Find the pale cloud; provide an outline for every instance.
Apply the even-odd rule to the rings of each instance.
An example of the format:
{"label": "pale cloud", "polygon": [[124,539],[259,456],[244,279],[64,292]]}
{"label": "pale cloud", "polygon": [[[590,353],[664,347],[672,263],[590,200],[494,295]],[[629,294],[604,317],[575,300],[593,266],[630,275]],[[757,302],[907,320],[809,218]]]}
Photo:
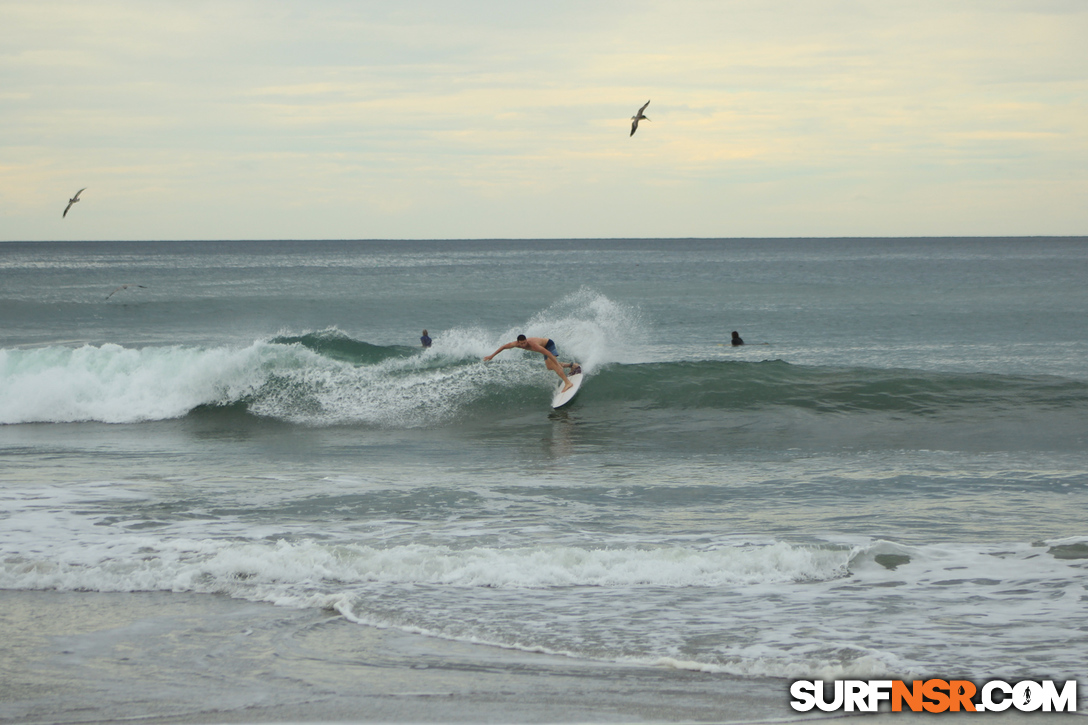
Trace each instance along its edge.
{"label": "pale cloud", "polygon": [[[448,2],[16,2],[0,2],[0,239],[109,238],[741,236],[973,234],[1080,234],[1087,230],[1088,157],[1088,8],[1081,2],[819,0],[550,3],[547,7],[494,1]],[[89,187],[77,218],[61,220],[56,206],[82,185]],[[648,121],[630,138],[628,117],[649,97]]]}

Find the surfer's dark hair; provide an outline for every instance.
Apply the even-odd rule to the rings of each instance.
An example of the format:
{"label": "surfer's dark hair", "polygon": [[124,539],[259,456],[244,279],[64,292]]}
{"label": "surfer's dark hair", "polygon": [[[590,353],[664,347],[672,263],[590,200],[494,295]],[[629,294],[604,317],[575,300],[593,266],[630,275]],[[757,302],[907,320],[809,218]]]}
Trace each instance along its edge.
{"label": "surfer's dark hair", "polygon": [[523,334],[519,334],[517,337],[517,341],[525,341],[527,337]]}

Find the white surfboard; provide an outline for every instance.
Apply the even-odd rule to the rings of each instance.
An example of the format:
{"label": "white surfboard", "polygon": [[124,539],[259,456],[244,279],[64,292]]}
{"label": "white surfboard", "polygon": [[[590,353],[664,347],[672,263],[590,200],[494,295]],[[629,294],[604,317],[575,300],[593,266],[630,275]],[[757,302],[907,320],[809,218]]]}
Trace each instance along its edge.
{"label": "white surfboard", "polygon": [[557,387],[552,402],[552,408],[557,409],[565,405],[571,401],[580,388],[583,378],[583,373],[579,372],[568,377],[573,386],[565,392],[561,392],[563,385],[561,381]]}

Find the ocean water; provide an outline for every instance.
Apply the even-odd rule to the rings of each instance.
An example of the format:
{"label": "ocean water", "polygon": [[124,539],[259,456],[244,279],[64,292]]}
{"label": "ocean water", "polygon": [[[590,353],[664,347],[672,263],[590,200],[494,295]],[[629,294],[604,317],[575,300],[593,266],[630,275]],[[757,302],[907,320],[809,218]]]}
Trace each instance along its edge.
{"label": "ocean water", "polygon": [[[195,592],[337,612],[358,625],[580,660],[673,667],[728,677],[1084,678],[1088,656],[1088,238],[1004,239],[588,240],[375,242],[0,243],[0,589]],[[514,350],[481,360],[520,332],[552,338],[588,375],[568,409],[549,409],[556,378],[537,356]],[[426,327],[435,343],[424,351],[417,340]],[[728,345],[734,329],[748,344]]]}

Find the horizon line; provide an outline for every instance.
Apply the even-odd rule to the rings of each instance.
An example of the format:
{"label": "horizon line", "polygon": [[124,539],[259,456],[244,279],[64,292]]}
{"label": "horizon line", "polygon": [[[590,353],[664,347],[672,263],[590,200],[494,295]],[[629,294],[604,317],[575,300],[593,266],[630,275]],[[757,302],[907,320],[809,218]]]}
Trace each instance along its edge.
{"label": "horizon line", "polygon": [[560,241],[750,241],[829,240],[940,240],[963,239],[977,240],[1040,239],[1088,239],[1087,234],[964,235],[909,235],[899,236],[863,235],[765,236],[728,236],[714,237],[692,236],[662,237],[484,237],[354,238],[348,237],[326,238],[206,238],[196,239],[174,238],[144,239],[22,240],[0,240],[0,244],[73,244],[96,243],[217,243],[348,242],[527,242]]}

